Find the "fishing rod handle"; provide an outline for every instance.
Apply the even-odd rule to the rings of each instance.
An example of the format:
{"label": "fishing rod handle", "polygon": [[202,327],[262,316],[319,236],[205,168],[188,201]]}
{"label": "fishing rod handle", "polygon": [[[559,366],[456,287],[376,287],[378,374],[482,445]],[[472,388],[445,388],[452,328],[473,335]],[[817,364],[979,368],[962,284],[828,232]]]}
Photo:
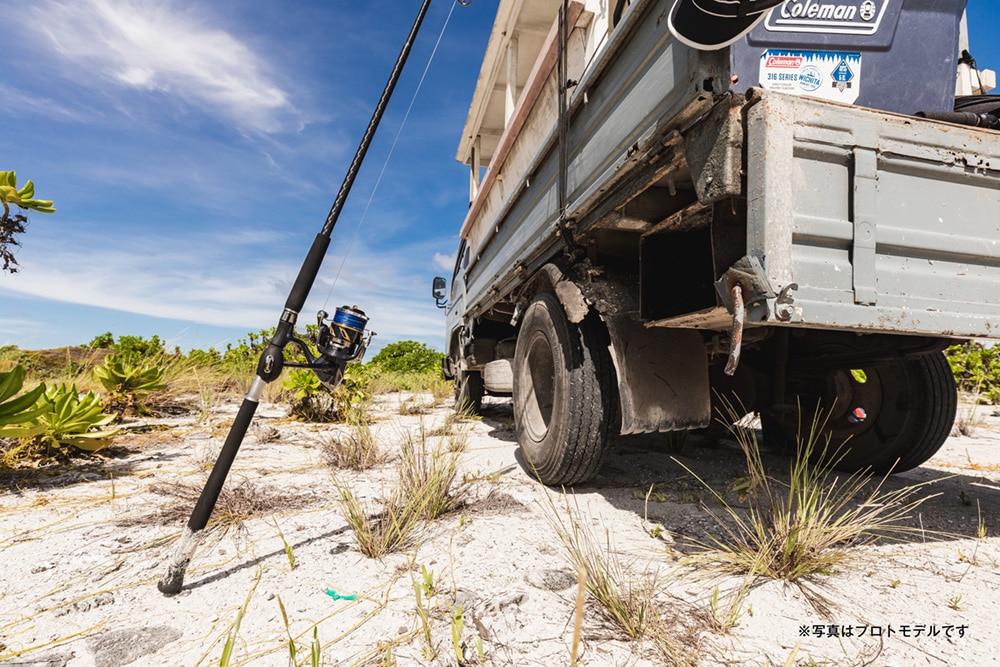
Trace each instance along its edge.
{"label": "fishing rod handle", "polygon": [[218,500],[223,485],[259,403],[259,399],[266,382],[257,376],[243,401],[207,482],[201,493],[184,531],[176,547],[166,572],[157,585],[158,590],[165,595],[174,595],[180,592],[188,564],[193,556],[205,528]]}

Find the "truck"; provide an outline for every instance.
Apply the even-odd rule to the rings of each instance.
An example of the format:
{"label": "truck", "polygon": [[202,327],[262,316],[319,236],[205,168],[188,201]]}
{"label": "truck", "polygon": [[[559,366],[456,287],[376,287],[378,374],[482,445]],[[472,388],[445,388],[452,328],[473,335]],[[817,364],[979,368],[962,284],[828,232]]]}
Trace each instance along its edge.
{"label": "truck", "polygon": [[[793,454],[801,426],[822,413],[824,432],[838,448],[838,469],[887,473],[918,467],[941,447],[954,425],[958,392],[943,349],[961,339],[1000,337],[1000,98],[987,94],[991,72],[978,70],[968,51],[963,0],[787,0],[742,38],[717,51],[692,49],[671,34],[669,0],[501,0],[456,157],[470,166],[470,199],[451,279],[435,278],[432,293],[446,312],[444,376],[454,380],[457,404],[477,411],[484,395],[511,396],[516,437],[528,472],[549,486],[585,483],[597,474],[616,434],[662,433],[667,441],[737,413],[758,415],[766,446]],[[956,72],[979,85],[956,98]]]}

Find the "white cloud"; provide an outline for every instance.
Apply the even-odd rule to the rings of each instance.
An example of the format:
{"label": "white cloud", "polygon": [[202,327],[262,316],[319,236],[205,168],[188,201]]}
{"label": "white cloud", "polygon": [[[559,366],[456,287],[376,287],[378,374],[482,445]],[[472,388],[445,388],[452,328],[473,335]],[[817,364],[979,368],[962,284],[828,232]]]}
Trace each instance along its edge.
{"label": "white cloud", "polygon": [[449,272],[454,268],[455,260],[455,255],[445,255],[441,253],[435,253],[434,255],[433,262],[435,266]]}
{"label": "white cloud", "polygon": [[[13,293],[207,325],[257,330],[275,325],[302,259],[297,251],[294,259],[274,258],[249,262],[232,256],[238,244],[213,242],[211,236],[178,239],[149,235],[138,238],[120,237],[112,249],[105,246],[82,252],[83,239],[64,229],[58,243],[44,242],[55,234],[39,234],[19,253],[20,272],[4,285]],[[442,349],[444,322],[443,313],[434,307],[424,259],[434,240],[384,251],[375,252],[358,242],[351,251],[349,259],[341,268],[341,256],[332,253],[326,257],[323,269],[300,316],[300,332],[321,308],[331,312],[343,304],[359,306],[370,318],[369,328],[380,335],[373,349],[395,340],[414,339]],[[251,232],[243,241],[267,238]]]}
{"label": "white cloud", "polygon": [[276,132],[295,111],[285,91],[266,74],[267,63],[237,37],[212,25],[210,17],[191,8],[178,9],[174,3],[149,0],[49,0],[36,5],[27,25],[41,26],[63,57],[79,67],[78,75],[84,77],[89,72],[96,72],[105,79],[129,88],[160,91],[213,114],[220,114],[244,129],[262,132]]}

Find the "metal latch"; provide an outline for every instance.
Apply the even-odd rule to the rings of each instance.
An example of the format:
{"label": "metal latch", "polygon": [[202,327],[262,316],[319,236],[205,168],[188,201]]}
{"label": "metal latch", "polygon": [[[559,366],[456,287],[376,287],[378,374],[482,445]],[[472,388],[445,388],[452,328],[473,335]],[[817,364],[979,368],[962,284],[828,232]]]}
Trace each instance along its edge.
{"label": "metal latch", "polygon": [[769,315],[768,299],[774,298],[774,292],[759,260],[752,256],[744,256],[730,267],[714,284],[721,301],[733,318],[730,334],[730,354],[725,370],[726,375],[732,375],[737,368],[741,351],[743,328],[746,321],[758,322],[767,320]]}

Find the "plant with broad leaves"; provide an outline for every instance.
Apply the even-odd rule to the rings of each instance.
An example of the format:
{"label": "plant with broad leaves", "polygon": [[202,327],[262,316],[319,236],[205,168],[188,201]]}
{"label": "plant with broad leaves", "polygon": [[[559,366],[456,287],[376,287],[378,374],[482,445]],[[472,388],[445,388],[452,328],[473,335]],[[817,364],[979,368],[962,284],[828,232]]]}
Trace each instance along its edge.
{"label": "plant with broad leaves", "polygon": [[165,369],[160,366],[149,366],[133,363],[124,355],[113,354],[106,357],[103,364],[94,368],[93,373],[94,377],[108,393],[108,401],[110,405],[121,408],[123,413],[148,414],[148,409],[143,401],[150,393],[164,389],[166,385],[162,382]]}
{"label": "plant with broad leaves", "polygon": [[29,180],[21,188],[17,187],[16,171],[0,171],[0,203],[3,207],[3,213],[0,219],[0,259],[3,263],[2,269],[11,273],[17,273],[17,262],[10,248],[20,245],[15,236],[25,231],[27,219],[23,213],[11,213],[11,204],[21,209],[47,213],[56,212],[52,201],[34,199],[34,183]]}
{"label": "plant with broad leaves", "polygon": [[35,417],[35,423],[44,427],[43,432],[35,437],[34,444],[45,447],[45,453],[49,455],[65,452],[64,447],[71,447],[89,452],[95,452],[107,446],[110,438],[116,434],[118,430],[100,430],[116,418],[114,414],[105,414],[99,397],[91,391],[81,395],[76,386],[63,384],[47,388],[42,399],[51,403],[52,409]]}
{"label": "plant with broad leaves", "polygon": [[292,391],[295,399],[300,401],[323,391],[323,387],[318,377],[311,370],[305,369],[295,369],[290,371],[288,378],[284,380],[283,385],[286,390]]}
{"label": "plant with broad leaves", "polygon": [[17,396],[22,389],[26,373],[23,367],[18,365],[8,372],[0,373],[0,437],[13,438],[26,438],[36,436],[44,431],[44,427],[35,422],[36,418],[52,409],[51,404],[46,401],[40,401],[46,389],[44,384],[40,384],[30,391]]}
{"label": "plant with broad leaves", "polygon": [[295,400],[290,410],[293,415],[306,421],[321,422],[329,422],[344,421],[355,412],[363,409],[369,398],[367,390],[368,378],[363,367],[359,364],[348,364],[341,382],[333,392],[329,392],[311,370],[303,369],[291,370],[288,377],[282,384],[285,389],[292,392]]}
{"label": "plant with broad leaves", "polygon": [[285,389],[292,392],[294,400],[291,409],[291,414],[296,417],[305,421],[318,422],[326,422],[335,421],[335,412],[333,399],[313,371],[306,369],[292,369],[282,385]]}
{"label": "plant with broad leaves", "polygon": [[13,204],[23,209],[46,213],[52,213],[56,211],[52,201],[34,199],[34,183],[29,180],[18,190],[17,185],[16,171],[0,171],[0,201],[3,205],[6,216],[10,211],[9,205]]}

